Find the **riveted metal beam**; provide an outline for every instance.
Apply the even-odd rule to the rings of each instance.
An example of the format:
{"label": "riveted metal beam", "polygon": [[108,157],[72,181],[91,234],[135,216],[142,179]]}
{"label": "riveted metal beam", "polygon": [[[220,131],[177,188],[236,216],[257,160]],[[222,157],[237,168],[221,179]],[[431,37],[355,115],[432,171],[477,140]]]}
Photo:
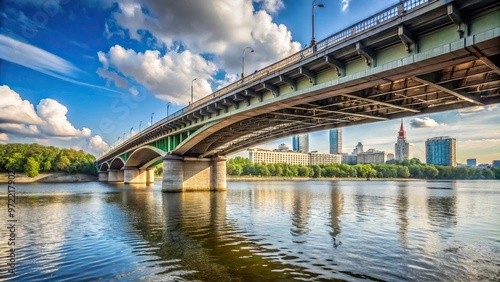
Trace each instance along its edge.
{"label": "riveted metal beam", "polygon": [[316,73],[307,69],[308,68],[303,67],[299,67],[299,73],[308,77],[310,81],[313,85],[315,85],[317,84]]}
{"label": "riveted metal beam", "polygon": [[243,101],[247,104],[245,105],[248,106],[250,105],[250,98],[249,98],[246,96],[244,96],[240,94],[234,94],[233,96],[233,100],[236,101]]}
{"label": "riveted metal beam", "polygon": [[359,42],[357,42],[356,45],[356,50],[358,54],[364,58],[367,65],[374,66],[376,65],[376,54],[369,48],[363,45]]}
{"label": "riveted metal beam", "polygon": [[[490,68],[496,73],[499,75],[500,75],[500,64],[499,60],[497,60],[497,62],[495,62],[486,57],[481,57],[480,59],[484,64]],[[498,59],[498,56],[496,58]]]}
{"label": "riveted metal beam", "polygon": [[436,74],[431,73],[425,75],[412,77],[412,79],[425,85],[428,85],[434,88],[452,95],[456,97],[471,103],[482,106],[485,105],[479,101],[476,97],[465,92],[458,90],[454,90],[452,87],[454,82],[448,82],[440,84],[437,84]]}
{"label": "riveted metal beam", "polygon": [[291,90],[296,90],[297,88],[297,86],[295,80],[292,79],[287,76],[283,75],[279,75],[279,79],[280,81],[285,83],[289,85],[293,89]]}
{"label": "riveted metal beam", "polygon": [[419,110],[396,105],[389,103],[384,102],[375,100],[373,99],[360,97],[355,95],[347,94],[340,94],[343,96],[348,97],[354,99],[360,100],[376,104],[378,104],[383,106],[395,108],[416,113],[418,113],[421,111]]}
{"label": "riveted metal beam", "polygon": [[398,35],[405,46],[405,48],[407,52],[411,52],[412,51],[411,48],[412,44],[414,47],[412,48],[416,50],[416,46],[417,48],[416,41],[411,33],[404,25],[400,25],[398,29]]}
{"label": "riveted metal beam", "polygon": [[279,88],[269,83],[265,82],[263,84],[262,82],[262,87],[272,92],[272,93],[274,97],[278,97],[279,95]]}
{"label": "riveted metal beam", "polygon": [[243,91],[244,95],[250,97],[256,97],[260,103],[261,101],[262,103],[263,98],[261,93],[256,92],[251,89],[247,89]]}
{"label": "riveted metal beam", "polygon": [[345,65],[343,62],[332,57],[327,55],[325,58],[326,63],[337,70],[337,74],[339,77],[344,76],[345,76],[346,71],[345,70]]}

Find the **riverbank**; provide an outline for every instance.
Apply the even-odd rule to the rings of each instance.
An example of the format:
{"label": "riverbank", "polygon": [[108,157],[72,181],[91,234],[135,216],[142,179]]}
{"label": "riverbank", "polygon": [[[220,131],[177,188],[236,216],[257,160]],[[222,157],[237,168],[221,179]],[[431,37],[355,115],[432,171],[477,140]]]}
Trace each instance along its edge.
{"label": "riverbank", "polygon": [[[367,181],[367,178],[320,178],[298,177],[275,177],[271,176],[267,177],[253,176],[227,176],[227,180],[236,182],[239,181]],[[370,178],[369,181],[424,181],[428,179],[401,178]]]}
{"label": "riverbank", "polygon": [[[41,173],[35,177],[29,177],[22,173],[16,173],[15,182],[18,183],[31,183],[35,182],[44,183],[62,183],[85,182],[90,182],[98,180],[97,176],[88,175],[84,174],[72,174],[61,172],[55,173]],[[8,183],[7,173],[0,174],[0,183]]]}

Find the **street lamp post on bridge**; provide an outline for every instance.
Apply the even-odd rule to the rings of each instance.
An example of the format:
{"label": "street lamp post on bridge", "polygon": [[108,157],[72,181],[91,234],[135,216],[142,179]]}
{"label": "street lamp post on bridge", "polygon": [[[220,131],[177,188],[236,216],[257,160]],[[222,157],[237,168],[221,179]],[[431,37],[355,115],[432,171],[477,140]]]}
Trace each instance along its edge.
{"label": "street lamp post on bridge", "polygon": [[243,49],[242,56],[242,67],[241,78],[243,79],[245,75],[244,72],[245,56],[245,51],[248,49],[250,49],[250,52],[254,52],[254,49],[250,47],[246,47]]}
{"label": "street lamp post on bridge", "polygon": [[315,4],[316,0],[313,0],[312,3],[312,35],[311,44],[309,45],[314,46],[316,44],[315,35],[315,22],[314,17],[315,17],[314,13],[314,9],[315,7],[322,8],[324,7],[324,4]]}
{"label": "street lamp post on bridge", "polygon": [[194,99],[193,92],[193,84],[196,79],[197,81],[197,78],[194,78],[191,82],[191,104],[192,104]]}
{"label": "street lamp post on bridge", "polygon": [[151,127],[153,124],[153,119],[154,113],[152,113],[151,116]]}

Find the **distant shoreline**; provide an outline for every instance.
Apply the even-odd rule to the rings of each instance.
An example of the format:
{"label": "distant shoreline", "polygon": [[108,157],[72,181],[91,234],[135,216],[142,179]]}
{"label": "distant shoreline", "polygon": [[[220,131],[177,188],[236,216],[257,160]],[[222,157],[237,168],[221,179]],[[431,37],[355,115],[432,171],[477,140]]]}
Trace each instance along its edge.
{"label": "distant shoreline", "polygon": [[[29,177],[22,173],[16,173],[15,183],[66,183],[87,182],[91,182],[98,181],[98,177],[90,175],[82,174],[71,174],[63,172],[57,172],[53,173],[41,173],[35,177]],[[0,183],[5,184],[3,183],[8,183],[7,173],[2,173],[0,176]]]}
{"label": "distant shoreline", "polygon": [[[403,178],[371,178],[368,180],[365,178],[320,178],[298,177],[275,177],[245,176],[239,176],[235,177],[229,176],[228,175],[227,180],[236,182],[241,181],[326,181],[384,181],[427,181],[428,179]],[[442,180],[448,180],[447,178]],[[432,179],[435,180],[440,180],[438,179]]]}

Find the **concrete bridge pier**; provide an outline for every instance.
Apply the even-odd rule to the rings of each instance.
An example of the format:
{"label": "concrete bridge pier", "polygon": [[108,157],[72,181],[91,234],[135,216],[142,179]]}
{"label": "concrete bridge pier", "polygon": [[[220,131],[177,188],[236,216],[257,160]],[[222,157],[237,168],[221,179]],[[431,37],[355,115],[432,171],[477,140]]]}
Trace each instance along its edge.
{"label": "concrete bridge pier", "polygon": [[124,174],[124,183],[127,184],[143,184],[147,183],[147,170],[142,170],[136,167],[129,167],[127,166],[123,168]]}
{"label": "concrete bridge pier", "polygon": [[147,168],[145,172],[146,174],[146,184],[153,184],[155,179],[155,169],[153,168]]}
{"label": "concrete bridge pier", "polygon": [[108,182],[123,182],[124,180],[124,174],[122,170],[116,169],[108,169]]}
{"label": "concrete bridge pier", "polygon": [[169,192],[202,191],[217,191],[226,190],[226,159],[221,157],[211,159],[205,158],[195,158],[183,157],[172,155],[168,155],[163,158],[163,175],[162,192]]}
{"label": "concrete bridge pier", "polygon": [[108,172],[106,171],[99,171],[98,176],[98,181],[101,182],[108,182]]}

